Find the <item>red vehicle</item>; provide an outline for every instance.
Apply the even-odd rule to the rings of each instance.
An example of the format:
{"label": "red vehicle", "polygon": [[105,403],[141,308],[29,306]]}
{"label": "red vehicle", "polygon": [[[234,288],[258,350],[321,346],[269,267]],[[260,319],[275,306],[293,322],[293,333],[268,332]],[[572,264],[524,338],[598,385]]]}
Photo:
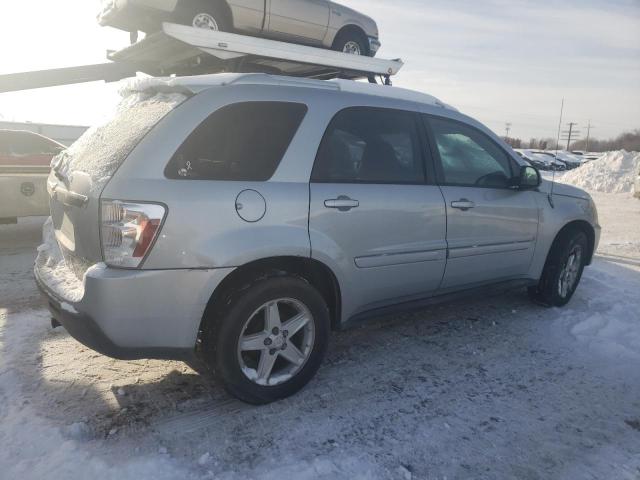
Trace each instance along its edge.
{"label": "red vehicle", "polygon": [[18,217],[48,215],[49,208],[46,184],[52,158],[67,147],[53,140],[33,132],[25,131],[0,130],[0,223],[15,223]]}

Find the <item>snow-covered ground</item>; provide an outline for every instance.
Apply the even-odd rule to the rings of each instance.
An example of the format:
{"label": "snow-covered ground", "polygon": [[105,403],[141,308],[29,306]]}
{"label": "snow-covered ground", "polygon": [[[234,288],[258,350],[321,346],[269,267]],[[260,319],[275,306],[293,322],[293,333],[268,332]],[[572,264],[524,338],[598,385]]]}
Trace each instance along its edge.
{"label": "snow-covered ground", "polygon": [[333,334],[327,361],[316,379],[298,396],[266,407],[251,407],[228,397],[220,387],[178,362],[111,360],[81,346],[60,329],[52,330],[30,272],[44,219],[28,219],[15,226],[0,226],[0,479],[182,479],[199,478],[384,479],[505,478],[532,479],[640,479],[640,201],[627,193],[595,193],[603,230],[600,250],[570,305],[563,309],[546,309],[528,302],[525,292],[518,291],[490,298],[477,298],[382,320],[351,331]]}

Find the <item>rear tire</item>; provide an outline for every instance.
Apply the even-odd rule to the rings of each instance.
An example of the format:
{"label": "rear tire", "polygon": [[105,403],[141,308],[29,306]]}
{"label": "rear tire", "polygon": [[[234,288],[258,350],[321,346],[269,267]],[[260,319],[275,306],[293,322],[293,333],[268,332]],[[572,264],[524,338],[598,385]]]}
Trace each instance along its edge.
{"label": "rear tire", "polygon": [[563,307],[569,302],[578,286],[585,266],[588,253],[588,239],[584,232],[577,230],[567,230],[554,243],[548,256],[539,284],[528,289],[529,295],[533,301],[549,306]]}
{"label": "rear tire", "polygon": [[[206,364],[222,382],[230,394],[248,403],[259,405],[270,403],[297,393],[311,380],[318,370],[326,353],[330,329],[329,311],[325,301],[318,291],[302,278],[291,275],[263,277],[227,295],[219,303],[221,307],[213,310],[205,322],[202,355]],[[304,317],[309,320],[301,326],[300,319],[295,331],[291,320]],[[272,323],[274,315],[278,323]]]}
{"label": "rear tire", "polygon": [[208,30],[229,32],[232,30],[231,26],[231,22],[226,13],[216,2],[208,1],[210,2],[182,0],[176,14],[176,21],[181,24],[198,28],[208,29]]}
{"label": "rear tire", "polygon": [[331,50],[357,55],[368,56],[370,55],[369,51],[368,40],[362,33],[354,30],[347,30],[339,33],[335,39]]}

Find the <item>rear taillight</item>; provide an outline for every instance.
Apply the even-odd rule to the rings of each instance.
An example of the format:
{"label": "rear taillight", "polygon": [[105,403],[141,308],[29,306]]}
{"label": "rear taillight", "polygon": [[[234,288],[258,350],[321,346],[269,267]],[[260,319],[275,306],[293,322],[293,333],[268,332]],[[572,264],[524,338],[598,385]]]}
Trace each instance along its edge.
{"label": "rear taillight", "polygon": [[138,268],[145,257],[156,238],[166,213],[165,207],[159,204],[145,203],[138,203],[108,200],[102,200],[101,205],[101,237],[103,257],[106,264],[117,267]]}

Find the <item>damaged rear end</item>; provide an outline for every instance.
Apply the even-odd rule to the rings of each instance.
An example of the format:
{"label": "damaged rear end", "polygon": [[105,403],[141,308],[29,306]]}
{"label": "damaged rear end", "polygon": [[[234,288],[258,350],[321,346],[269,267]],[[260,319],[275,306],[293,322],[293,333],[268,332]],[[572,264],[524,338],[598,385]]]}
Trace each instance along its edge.
{"label": "damaged rear end", "polygon": [[[53,160],[51,173],[47,181],[50,203],[51,217],[44,226],[43,243],[39,248],[35,268],[35,274],[38,285],[47,298],[55,321],[61,324],[78,340],[96,350],[117,358],[128,358],[144,356],[176,356],[169,354],[156,355],[143,349],[129,355],[122,342],[107,330],[117,332],[119,327],[130,320],[135,306],[128,302],[126,293],[136,282],[137,276],[154,275],[140,269],[161,228],[168,209],[161,203],[133,201],[135,191],[126,199],[102,199],[102,192],[134,149],[160,121],[188,98],[189,93],[133,80],[120,89],[123,98],[112,117],[102,124],[89,130],[72,146]],[[171,278],[166,276],[156,282],[146,282],[155,288],[170,288]],[[133,335],[144,348],[145,331]],[[157,293],[140,291],[149,301]],[[112,312],[108,321],[100,318],[106,311]],[[149,350],[157,348],[157,342],[149,341]]]}

